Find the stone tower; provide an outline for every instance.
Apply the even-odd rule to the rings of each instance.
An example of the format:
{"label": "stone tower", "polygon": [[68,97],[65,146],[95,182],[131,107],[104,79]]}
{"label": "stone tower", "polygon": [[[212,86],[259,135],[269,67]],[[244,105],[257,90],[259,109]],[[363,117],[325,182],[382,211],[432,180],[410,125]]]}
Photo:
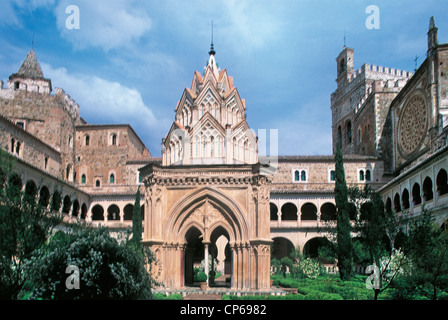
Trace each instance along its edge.
{"label": "stone tower", "polygon": [[[58,161],[58,178],[68,182],[74,182],[75,176],[75,127],[80,121],[78,104],[60,88],[56,88],[54,96],[52,93],[52,85],[50,79],[45,78],[35,53],[32,48],[17,72],[10,75],[6,90],[0,90],[0,113],[9,120],[19,126],[24,130],[47,144],[60,154]],[[43,164],[50,161],[50,154],[42,159]],[[55,166],[48,169],[56,170]]]}
{"label": "stone tower", "polygon": [[375,156],[382,156],[382,147],[384,135],[384,127],[391,102],[411,77],[412,73],[387,67],[365,64],[357,71],[354,67],[354,49],[344,47],[336,59],[337,67],[337,87],[331,96],[333,153],[339,143],[344,154],[351,154]]}

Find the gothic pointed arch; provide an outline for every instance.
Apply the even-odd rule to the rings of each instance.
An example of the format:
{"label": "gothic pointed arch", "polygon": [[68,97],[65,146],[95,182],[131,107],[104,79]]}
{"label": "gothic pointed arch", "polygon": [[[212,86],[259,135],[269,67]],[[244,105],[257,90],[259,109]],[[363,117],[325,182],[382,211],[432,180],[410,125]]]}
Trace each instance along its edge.
{"label": "gothic pointed arch", "polygon": [[179,200],[172,208],[168,215],[167,226],[166,230],[168,239],[178,242],[184,242],[185,234],[193,225],[204,234],[204,240],[209,240],[209,236],[214,229],[218,227],[223,227],[228,233],[231,241],[247,241],[249,237],[249,229],[243,211],[237,203],[224,194],[212,188],[206,187],[194,191]]}

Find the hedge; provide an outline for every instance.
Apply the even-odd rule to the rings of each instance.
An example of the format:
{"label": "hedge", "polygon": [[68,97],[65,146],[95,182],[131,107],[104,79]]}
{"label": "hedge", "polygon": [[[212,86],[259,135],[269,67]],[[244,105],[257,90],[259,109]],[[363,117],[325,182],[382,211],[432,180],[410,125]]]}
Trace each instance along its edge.
{"label": "hedge", "polygon": [[176,293],[170,294],[168,296],[162,293],[154,293],[153,295],[153,299],[156,300],[182,300],[182,296],[180,293]]}

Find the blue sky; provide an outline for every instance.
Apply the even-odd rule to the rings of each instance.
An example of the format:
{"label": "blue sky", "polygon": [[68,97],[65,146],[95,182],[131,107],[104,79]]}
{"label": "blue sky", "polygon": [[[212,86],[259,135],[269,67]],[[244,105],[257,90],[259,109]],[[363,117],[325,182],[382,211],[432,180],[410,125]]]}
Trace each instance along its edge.
{"label": "blue sky", "polygon": [[[126,0],[1,0],[0,21],[0,79],[6,82],[9,76],[18,70],[32,44],[34,33],[34,48],[45,76],[51,79],[53,88],[63,88],[80,106],[80,114],[87,122],[96,124],[127,123],[131,125],[155,157],[161,154],[161,140],[167,133],[174,118],[174,109],[185,87],[190,87],[194,71],[202,72],[208,58],[212,19],[214,24],[214,41],[217,62],[232,76],[242,98],[246,100],[248,124],[253,130],[266,129],[279,129],[279,155],[331,155],[331,125],[330,96],[336,87],[336,58],[343,47],[345,34],[347,46],[355,48],[355,69],[366,63],[413,71],[416,55],[419,64],[425,60],[429,19],[434,16],[439,32],[439,43],[448,43],[448,0],[404,0],[400,1],[364,0],[183,0],[156,0],[148,1]],[[65,24],[71,13],[66,13],[66,8],[71,5],[79,7],[80,29],[68,29]],[[365,11],[370,4],[379,8],[379,29],[370,29],[365,26],[370,14]]]}

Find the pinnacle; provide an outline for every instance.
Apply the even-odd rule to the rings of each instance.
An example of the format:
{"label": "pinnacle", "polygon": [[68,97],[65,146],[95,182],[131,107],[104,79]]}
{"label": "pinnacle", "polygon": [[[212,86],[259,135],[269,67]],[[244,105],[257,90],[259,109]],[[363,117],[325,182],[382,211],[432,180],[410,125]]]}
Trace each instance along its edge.
{"label": "pinnacle", "polygon": [[430,19],[430,21],[429,30],[436,29],[435,20],[434,21],[434,17],[433,15]]}

